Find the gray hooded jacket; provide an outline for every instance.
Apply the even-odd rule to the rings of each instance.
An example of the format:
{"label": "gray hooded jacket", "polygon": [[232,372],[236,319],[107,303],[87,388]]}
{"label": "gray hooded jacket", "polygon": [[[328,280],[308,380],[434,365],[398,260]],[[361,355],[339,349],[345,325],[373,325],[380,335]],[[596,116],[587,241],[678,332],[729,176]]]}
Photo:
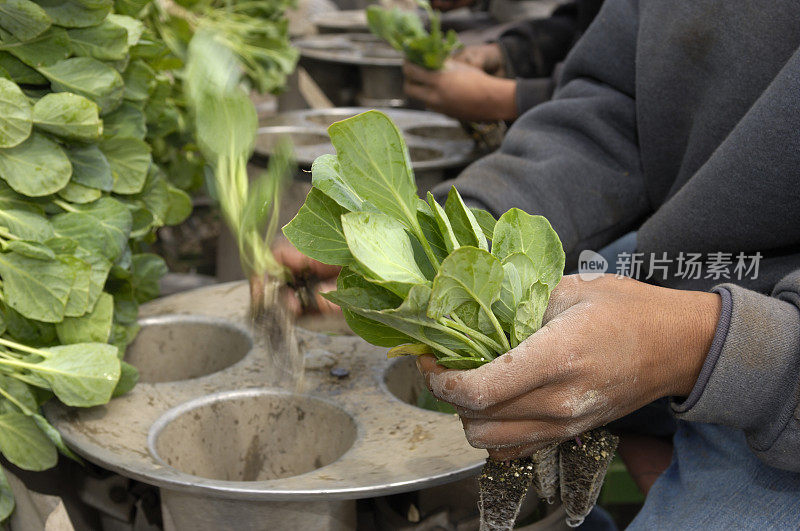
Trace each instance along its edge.
{"label": "gray hooded jacket", "polygon": [[[548,217],[564,243],[570,270],[582,249],[598,249],[626,232],[638,229],[638,251],[676,257],[680,252],[762,254],[758,274],[716,288],[723,296],[723,316],[704,370],[690,398],[672,407],[680,418],[744,429],[752,450],[768,465],[800,473],[800,22],[800,4],[795,0],[775,0],[767,3],[714,0],[609,0],[568,58],[554,100],[530,110],[513,125],[499,151],[472,164],[455,182],[465,199],[480,203],[497,216],[513,206]],[[720,284],[721,278],[685,278],[674,272],[659,284],[680,289],[708,289]]]}

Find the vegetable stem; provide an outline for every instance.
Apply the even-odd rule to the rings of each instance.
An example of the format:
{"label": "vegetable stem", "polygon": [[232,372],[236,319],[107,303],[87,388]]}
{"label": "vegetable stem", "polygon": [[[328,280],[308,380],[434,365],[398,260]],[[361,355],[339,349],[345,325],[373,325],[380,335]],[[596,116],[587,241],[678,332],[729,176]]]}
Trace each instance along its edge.
{"label": "vegetable stem", "polygon": [[32,354],[45,358],[49,357],[50,354],[41,350],[37,349],[2,338],[0,338],[0,344],[15,350]]}

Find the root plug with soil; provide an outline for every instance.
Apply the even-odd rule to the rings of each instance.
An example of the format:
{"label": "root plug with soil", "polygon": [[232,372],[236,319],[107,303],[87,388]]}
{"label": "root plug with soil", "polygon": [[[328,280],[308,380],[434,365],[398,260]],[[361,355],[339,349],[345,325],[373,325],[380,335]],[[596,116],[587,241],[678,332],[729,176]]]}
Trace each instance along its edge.
{"label": "root plug with soil", "polygon": [[[474,369],[510,351],[539,329],[552,291],[561,280],[566,259],[560,240],[547,219],[513,208],[496,220],[489,212],[467,207],[456,189],[452,188],[443,206],[428,192],[427,200],[419,199],[406,143],[391,119],[377,111],[370,111],[330,125],[328,132],[337,154],[318,157],[312,167],[312,189],[296,217],[282,229],[286,237],[302,253],[325,264],[342,266],[335,291],[322,295],[342,309],[350,329],[372,344],[390,348],[389,356],[432,354],[446,369]],[[549,501],[557,499],[560,475],[563,498],[566,491],[571,522],[579,520],[593,505],[599,483],[583,481],[588,465],[572,465],[573,452],[560,458],[564,445],[543,449],[532,458],[506,462],[488,461],[480,478],[482,530],[512,529],[524,495],[533,483],[538,494]],[[592,474],[601,482],[615,445],[610,435],[598,436],[593,432],[583,436],[589,449],[599,448],[592,456]]]}

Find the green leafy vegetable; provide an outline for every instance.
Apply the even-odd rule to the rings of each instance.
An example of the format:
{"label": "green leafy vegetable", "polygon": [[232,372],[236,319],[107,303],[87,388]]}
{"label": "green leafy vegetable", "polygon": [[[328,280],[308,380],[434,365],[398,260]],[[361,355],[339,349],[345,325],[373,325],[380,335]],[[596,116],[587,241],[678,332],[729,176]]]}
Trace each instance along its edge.
{"label": "green leafy vegetable", "polygon": [[445,367],[467,369],[481,365],[510,350],[538,329],[551,292],[559,282],[564,269],[564,253],[557,235],[544,218],[513,209],[496,221],[488,212],[468,208],[454,187],[443,208],[429,193],[427,202],[418,199],[405,142],[389,119],[378,111],[370,111],[332,125],[328,131],[338,154],[321,156],[313,165],[312,189],[303,207],[283,232],[298,249],[323,263],[344,265],[335,291],[324,295],[342,308],[352,330],[371,343],[393,348],[392,355],[432,352]]}
{"label": "green leafy vegetable", "polygon": [[397,8],[389,9],[371,5],[367,9],[367,20],[372,33],[385,40],[394,48],[404,53],[407,59],[411,62],[432,70],[442,69],[447,58],[462,46],[454,30],[450,30],[444,35],[441,30],[440,15],[431,9],[430,4],[423,0],[418,0],[418,4],[426,10],[430,26],[430,32],[426,31],[422,22],[416,13],[401,10]]}

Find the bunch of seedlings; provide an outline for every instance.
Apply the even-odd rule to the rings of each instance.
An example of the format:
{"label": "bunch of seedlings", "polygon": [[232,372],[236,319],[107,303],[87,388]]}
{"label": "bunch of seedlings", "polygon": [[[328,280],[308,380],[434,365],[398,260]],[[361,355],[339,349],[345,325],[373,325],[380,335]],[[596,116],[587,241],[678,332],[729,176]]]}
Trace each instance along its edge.
{"label": "bunch of seedlings", "polygon": [[[324,263],[342,266],[335,291],[322,295],[341,307],[350,329],[372,344],[391,348],[390,355],[433,354],[444,368],[471,369],[488,363],[512,349],[540,328],[550,295],[562,277],[565,255],[559,238],[546,219],[513,208],[496,220],[487,211],[467,207],[455,187],[441,206],[429,192],[426,201],[418,197],[408,150],[401,134],[387,116],[374,110],[331,125],[328,131],[337,154],[318,157],[312,167],[312,189],[296,217],[282,230],[291,243],[305,255]],[[530,458],[506,462],[489,461],[481,477],[481,510],[484,529],[511,529],[523,496],[533,482],[540,496],[553,502],[560,491],[571,525],[578,525],[593,506],[616,444],[614,437],[601,430],[542,451]]]}
{"label": "bunch of seedlings", "polygon": [[403,53],[410,62],[431,70],[438,70],[442,68],[449,57],[462,46],[455,31],[450,30],[446,33],[442,33],[440,15],[432,9],[427,1],[419,0],[418,4],[426,10],[431,31],[426,30],[422,21],[416,13],[395,8],[391,9],[373,5],[367,8],[367,19],[369,27],[372,33],[385,41],[395,49]]}

